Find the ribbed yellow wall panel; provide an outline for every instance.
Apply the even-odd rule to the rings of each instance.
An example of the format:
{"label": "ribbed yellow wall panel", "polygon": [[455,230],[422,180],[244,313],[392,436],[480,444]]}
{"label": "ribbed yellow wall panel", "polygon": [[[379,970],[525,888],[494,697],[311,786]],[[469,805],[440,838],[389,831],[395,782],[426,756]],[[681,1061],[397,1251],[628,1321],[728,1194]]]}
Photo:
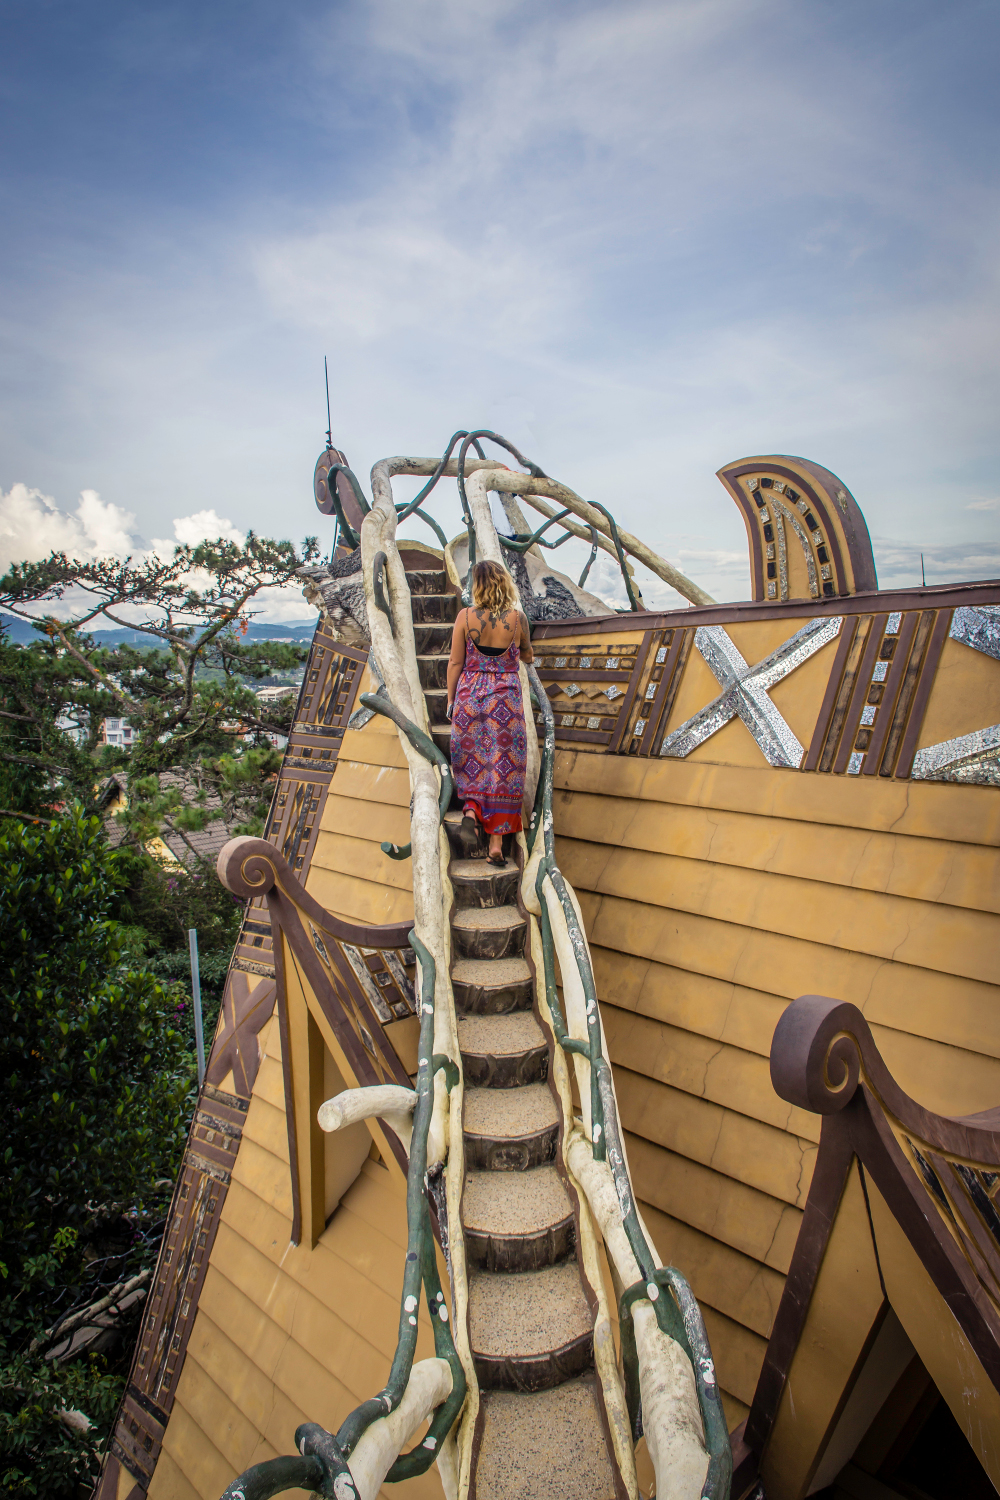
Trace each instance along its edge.
{"label": "ribbed yellow wall panel", "polygon": [[708,764],[726,757],[722,733],[703,745],[701,762],[644,760],[557,751],[554,802],[558,863],[581,897],[637,1196],[661,1256],[686,1274],[703,1307],[731,1423],[741,1420],[753,1394],[811,1180],[821,1121],[779,1099],[770,1083],[768,1059],[774,1027],[788,1002],[805,992],[825,993],[854,1002],[866,1015],[889,1067],[907,1093],[941,1113],[969,1113],[1000,1100],[1000,988],[996,984],[1000,931],[1000,887],[996,879],[1000,800],[979,788],[811,775],[766,768],[747,731],[736,721],[727,732],[746,741],[744,764]]}

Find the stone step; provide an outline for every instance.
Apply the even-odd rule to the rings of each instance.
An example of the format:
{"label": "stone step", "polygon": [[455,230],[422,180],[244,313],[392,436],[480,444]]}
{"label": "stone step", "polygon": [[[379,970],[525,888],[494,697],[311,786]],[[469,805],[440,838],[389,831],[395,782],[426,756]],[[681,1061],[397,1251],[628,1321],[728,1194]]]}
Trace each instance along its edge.
{"label": "stone step", "polygon": [[[455,912],[451,924],[454,950],[458,958],[481,959],[498,959],[524,956],[527,933],[527,922],[515,905],[496,908],[464,908]],[[454,814],[446,814],[446,823]]]}
{"label": "stone step", "polygon": [[491,1271],[523,1271],[539,1269],[566,1259],[575,1248],[575,1221],[568,1193],[555,1167],[547,1164],[524,1172],[467,1171],[462,1204],[462,1219],[468,1259],[472,1265]]}
{"label": "stone step", "polygon": [[530,969],[524,957],[492,960],[462,959],[454,962],[452,968],[452,983],[456,1004],[459,1009],[480,1014],[501,1014],[510,1012],[531,1010],[533,1003],[533,983]]}
{"label": "stone step", "polygon": [[509,858],[503,867],[491,866],[487,860],[475,860],[453,859],[449,866],[449,875],[452,882],[457,906],[461,908],[485,908],[509,906],[515,903],[520,873],[515,862]]}
{"label": "stone step", "polygon": [[451,753],[451,725],[444,723],[435,723],[431,720],[431,735],[438,748],[450,761]]}
{"label": "stone step", "polygon": [[616,1493],[614,1476],[604,1437],[604,1430],[595,1375],[585,1374],[552,1389],[533,1393],[484,1390],[482,1396],[483,1429],[474,1472],[476,1495],[487,1500],[612,1500]]}
{"label": "stone step", "polygon": [[538,1082],[515,1089],[467,1088],[465,1092],[463,1122],[466,1162],[468,1167],[489,1171],[526,1171],[555,1159],[559,1133],[559,1120],[555,1100],[546,1083]]}
{"label": "stone step", "polygon": [[581,1374],[594,1364],[592,1317],[575,1258],[533,1272],[511,1273],[474,1272],[469,1279],[469,1330],[477,1377],[482,1388],[533,1391],[550,1388]]}
{"label": "stone step", "polygon": [[418,669],[421,686],[426,690],[438,688],[447,688],[447,666],[449,653],[437,655],[424,655],[417,658]]}
{"label": "stone step", "polygon": [[459,604],[458,596],[453,594],[411,594],[412,616],[414,623],[430,624],[445,623],[452,624],[456,617]]}
{"label": "stone step", "polygon": [[549,1061],[548,1045],[539,1024],[531,1010],[500,1015],[458,1015],[458,1037],[466,1086],[493,1089],[514,1089],[527,1084],[544,1082],[548,1075]]}
{"label": "stone step", "polygon": [[406,569],[406,575],[411,595],[442,595],[448,592],[448,581],[446,572],[442,570]]}
{"label": "stone step", "polygon": [[447,688],[446,684],[440,687],[425,687],[424,695],[428,710],[428,715],[432,725],[446,725],[447,693]]}
{"label": "stone step", "polygon": [[443,654],[447,657],[450,653],[453,623],[425,623],[413,612],[415,649],[418,656],[434,656]]}

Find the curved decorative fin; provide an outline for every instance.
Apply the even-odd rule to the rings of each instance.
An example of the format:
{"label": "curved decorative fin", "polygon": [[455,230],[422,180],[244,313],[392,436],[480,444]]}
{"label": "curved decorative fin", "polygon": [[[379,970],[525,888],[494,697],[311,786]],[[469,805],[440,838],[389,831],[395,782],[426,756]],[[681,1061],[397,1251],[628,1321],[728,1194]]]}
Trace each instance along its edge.
{"label": "curved decorative fin", "polygon": [[754,601],[780,603],[788,600],[832,598],[877,591],[878,585],[870,538],[864,515],[853,496],[833,472],[802,458],[776,455],[743,459],[724,466],[717,475],[737,503],[747,529]]}

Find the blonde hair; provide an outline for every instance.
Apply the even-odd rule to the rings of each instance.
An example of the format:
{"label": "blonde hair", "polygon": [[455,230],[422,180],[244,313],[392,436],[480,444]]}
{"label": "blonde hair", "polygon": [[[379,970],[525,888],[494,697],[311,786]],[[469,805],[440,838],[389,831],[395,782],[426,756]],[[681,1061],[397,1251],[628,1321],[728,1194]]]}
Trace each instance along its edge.
{"label": "blonde hair", "polygon": [[475,564],[473,570],[473,603],[475,607],[486,609],[496,616],[519,607],[519,596],[513,578],[502,565],[494,561],[482,560]]}

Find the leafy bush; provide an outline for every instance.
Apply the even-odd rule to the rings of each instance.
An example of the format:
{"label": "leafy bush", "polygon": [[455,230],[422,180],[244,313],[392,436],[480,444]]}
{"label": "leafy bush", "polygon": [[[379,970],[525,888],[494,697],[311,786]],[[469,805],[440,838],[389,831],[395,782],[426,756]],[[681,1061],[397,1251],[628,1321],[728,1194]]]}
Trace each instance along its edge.
{"label": "leafy bush", "polygon": [[[178,991],[123,958],[112,913],[124,879],[118,854],[106,847],[100,822],[77,807],[39,833],[12,821],[0,826],[0,1017],[0,1066],[6,1087],[6,1124],[0,1202],[0,1494],[68,1496],[96,1472],[95,1442],[107,1433],[125,1373],[94,1357],[56,1368],[34,1344],[51,1325],[153,1262],[194,1099],[194,1061],[177,1021]],[[83,1432],[74,1410],[89,1418],[91,1429]]]}

